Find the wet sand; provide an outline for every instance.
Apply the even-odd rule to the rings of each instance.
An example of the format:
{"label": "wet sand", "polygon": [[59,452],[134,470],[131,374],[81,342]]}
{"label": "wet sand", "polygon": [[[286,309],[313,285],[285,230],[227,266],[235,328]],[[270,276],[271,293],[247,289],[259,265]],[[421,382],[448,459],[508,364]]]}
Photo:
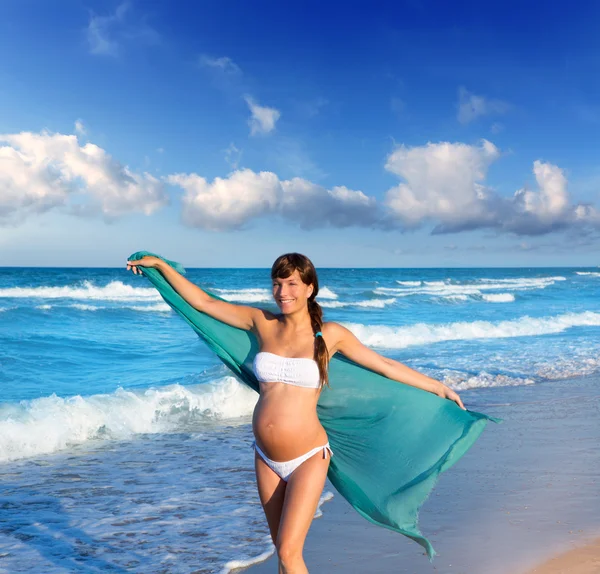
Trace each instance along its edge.
{"label": "wet sand", "polygon": [[596,574],[600,573],[600,537],[592,542],[584,546],[575,548],[559,555],[551,558],[532,570],[526,574]]}

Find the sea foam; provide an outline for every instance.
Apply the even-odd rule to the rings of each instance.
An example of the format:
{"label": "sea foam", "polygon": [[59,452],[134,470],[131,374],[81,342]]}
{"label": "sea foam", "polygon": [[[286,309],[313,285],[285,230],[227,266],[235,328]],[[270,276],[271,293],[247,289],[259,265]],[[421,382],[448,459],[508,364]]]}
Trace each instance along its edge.
{"label": "sea foam", "polygon": [[464,282],[458,281],[451,282],[447,281],[425,281],[423,286],[417,281],[395,281],[402,287],[378,287],[373,289],[373,293],[379,295],[392,295],[396,297],[421,296],[437,296],[447,298],[460,295],[469,296],[482,296],[482,291],[499,290],[513,290],[518,291],[527,290],[544,289],[558,282],[567,280],[561,276],[549,276],[551,277],[498,279],[482,278],[477,280]]}
{"label": "sea foam", "polygon": [[[212,290],[220,296],[227,300],[248,303],[274,303],[273,295],[271,290],[264,288],[223,289],[216,288]],[[339,296],[333,291],[326,286],[320,288],[317,298],[318,302],[323,299],[330,300],[335,300]]]}
{"label": "sea foam", "polygon": [[385,299],[372,299],[356,301],[348,301],[344,302],[338,301],[332,301],[322,302],[321,306],[325,308],[359,307],[366,308],[383,308],[396,302],[396,298],[387,298]]}
{"label": "sea foam", "polygon": [[119,389],[112,393],[94,395],[86,397],[76,396],[65,398],[53,395],[16,404],[6,403],[0,405],[0,461],[14,460],[40,454],[53,452],[94,439],[113,438],[125,439],[139,433],[152,433],[169,432],[186,424],[198,421],[232,419],[250,416],[258,398],[256,393],[233,377],[227,376],[213,382],[187,387],[176,384],[142,391]]}
{"label": "sea foam", "polygon": [[453,340],[470,340],[486,338],[499,338],[529,336],[535,336],[561,332],[572,327],[583,326],[600,326],[600,313],[587,311],[579,313],[567,313],[559,315],[539,318],[524,316],[517,319],[494,322],[487,321],[459,322],[454,322],[446,324],[430,324],[420,323],[402,327],[372,326],[355,323],[343,323],[366,345],[380,348],[399,349],[415,345],[420,345]]}
{"label": "sea foam", "polygon": [[483,294],[482,299],[486,301],[495,303],[514,302],[516,297],[510,293],[499,293],[497,294]]}
{"label": "sea foam", "polygon": [[92,281],[84,280],[81,285],[71,286],[10,287],[0,289],[0,298],[27,298],[99,300],[120,301],[126,300],[133,301],[159,300],[160,296],[154,288],[133,287],[120,281],[112,281],[104,286],[97,286]]}

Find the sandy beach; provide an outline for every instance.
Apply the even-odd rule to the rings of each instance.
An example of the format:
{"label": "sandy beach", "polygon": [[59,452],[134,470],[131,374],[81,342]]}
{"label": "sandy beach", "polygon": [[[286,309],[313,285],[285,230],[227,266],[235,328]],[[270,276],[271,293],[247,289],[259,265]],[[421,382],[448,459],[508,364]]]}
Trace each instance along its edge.
{"label": "sandy beach", "polygon": [[559,555],[551,558],[526,574],[597,574],[600,570],[600,538],[584,546],[575,548]]}
{"label": "sandy beach", "polygon": [[[362,518],[338,495],[323,505],[323,516],[313,522],[305,547],[305,559],[310,572],[449,574],[546,574],[564,572],[586,574],[599,571],[600,503],[600,455],[597,448],[600,432],[598,421],[600,398],[600,377],[592,376],[548,382],[520,388],[516,402],[514,389],[502,388],[490,389],[484,403],[469,404],[469,392],[463,393],[466,406],[505,419],[501,425],[489,425],[473,448],[449,471],[442,475],[431,496],[420,510],[420,529],[429,536],[438,554],[431,565],[417,544],[395,533],[373,525]],[[253,574],[277,572],[275,556],[246,570]],[[325,489],[334,490],[329,483]]]}

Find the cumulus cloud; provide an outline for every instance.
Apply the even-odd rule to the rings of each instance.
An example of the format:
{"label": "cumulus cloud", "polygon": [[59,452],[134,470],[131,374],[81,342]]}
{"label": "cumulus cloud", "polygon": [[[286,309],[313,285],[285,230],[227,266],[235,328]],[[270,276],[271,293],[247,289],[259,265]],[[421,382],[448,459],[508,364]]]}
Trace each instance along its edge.
{"label": "cumulus cloud", "polygon": [[183,220],[187,225],[216,231],[242,227],[248,220],[274,211],[281,195],[281,185],[276,175],[269,172],[256,173],[248,169],[233,172],[228,178],[215,178],[211,184],[204,178],[196,174],[175,174],[167,177],[167,182],[180,186],[185,192],[182,198],[183,208]]}
{"label": "cumulus cloud", "polygon": [[502,223],[502,227],[519,234],[537,235],[564,228],[590,224],[594,226],[600,225],[600,214],[595,207],[589,204],[571,204],[567,186],[567,180],[563,171],[558,166],[538,160],[534,162],[533,171],[537,185],[537,189],[519,189],[514,195],[510,203],[512,209],[510,214]]}
{"label": "cumulus cloud", "polygon": [[482,116],[496,114],[502,114],[507,112],[510,107],[508,103],[500,100],[488,99],[482,96],[475,95],[462,87],[458,91],[459,100],[457,106],[457,118],[460,123],[467,124]]}
{"label": "cumulus cloud", "polygon": [[500,157],[500,151],[490,142],[484,139],[479,146],[445,142],[409,148],[401,145],[388,156],[386,164],[387,170],[403,178],[404,182],[387,191],[383,202],[404,228],[414,229],[428,222],[434,224],[433,233],[448,233],[480,228],[493,228],[522,235],[539,235],[558,229],[584,224],[595,226],[600,224],[598,213],[593,206],[585,204],[571,204],[567,189],[567,180],[562,170],[553,164],[536,161],[533,169],[538,189],[520,189],[511,197],[503,197],[484,184],[489,166]]}
{"label": "cumulus cloud", "polygon": [[218,70],[226,74],[237,74],[241,73],[241,69],[239,67],[231,58],[224,56],[215,58],[207,55],[201,55],[199,60],[201,66]]}
{"label": "cumulus cloud", "polygon": [[0,218],[5,222],[20,220],[30,213],[40,213],[59,206],[68,206],[72,212],[85,214],[100,213],[109,218],[133,212],[139,212],[149,215],[167,203],[163,182],[146,173],[139,174],[122,165],[99,147],[91,143],[81,146],[76,135],[22,132],[18,134],[0,134]]}
{"label": "cumulus cloud", "polygon": [[179,174],[168,176],[168,182],[183,188],[183,220],[188,225],[216,231],[242,228],[253,219],[268,215],[279,215],[307,229],[324,226],[345,227],[355,225],[370,226],[379,219],[377,201],[358,191],[354,191],[344,187],[335,187],[330,190],[300,178],[281,180],[272,172],[256,173],[248,169],[234,171],[226,178],[217,178],[211,183],[197,174]]}
{"label": "cumulus cloud", "polygon": [[339,186],[328,189],[299,177],[282,182],[284,192],[280,206],[280,211],[283,216],[290,220],[300,224],[304,229],[313,229],[330,225],[334,227],[349,227],[354,226],[367,227],[378,225],[381,215],[375,198],[366,196],[362,191],[355,191],[343,186]]}
{"label": "cumulus cloud", "polygon": [[123,2],[118,6],[113,14],[103,16],[91,14],[86,31],[86,35],[90,52],[95,55],[118,57],[122,43],[128,41],[140,41],[148,43],[156,43],[159,37],[158,32],[143,21],[135,21],[127,18],[132,12],[130,2]]}
{"label": "cumulus cloud", "polygon": [[281,114],[277,109],[258,105],[253,98],[249,96],[245,96],[244,98],[248,105],[251,112],[251,117],[248,122],[251,129],[251,135],[263,134],[267,134],[271,132],[275,129],[275,125]]}
{"label": "cumulus cloud", "polygon": [[387,190],[384,203],[406,228],[418,228],[426,220],[439,221],[449,228],[457,230],[480,226],[490,218],[493,207],[493,198],[483,185],[489,165],[500,156],[499,150],[489,141],[483,140],[480,146],[471,146],[466,144],[445,142],[410,148],[401,146],[389,155],[385,166],[387,170],[403,178],[406,182]]}
{"label": "cumulus cloud", "polygon": [[281,217],[305,229],[358,226],[367,228],[411,230],[430,223],[434,234],[487,228],[520,236],[535,236],[561,229],[578,236],[600,231],[600,213],[593,205],[573,202],[568,191],[567,176],[558,166],[538,160],[533,163],[534,184],[518,190],[511,196],[501,195],[486,184],[488,169],[502,154],[493,143],[483,139],[478,145],[444,142],[412,147],[399,146],[388,155],[385,168],[403,180],[387,191],[382,203],[361,191],[342,186],[326,188],[300,176],[283,181],[273,172],[237,168],[239,151],[233,144],[225,151],[235,170],[227,176],[210,181],[195,173],[178,173],[159,179],[148,173],[131,171],[94,143],[81,144],[76,135],[22,132],[17,134],[0,135],[0,224],[18,223],[28,215],[59,208],[76,215],[100,214],[109,219],[132,213],[152,215],[169,201],[165,188],[167,183],[181,188],[183,222],[190,226],[219,231],[244,228],[251,221],[267,216]]}
{"label": "cumulus cloud", "polygon": [[366,195],[361,191],[351,190],[344,186],[338,186],[328,189],[301,178],[294,178],[281,183],[284,191],[280,207],[280,213],[286,218],[299,224],[303,229],[312,229],[329,225],[339,228],[354,226],[368,227],[379,224],[381,214],[376,199]]}

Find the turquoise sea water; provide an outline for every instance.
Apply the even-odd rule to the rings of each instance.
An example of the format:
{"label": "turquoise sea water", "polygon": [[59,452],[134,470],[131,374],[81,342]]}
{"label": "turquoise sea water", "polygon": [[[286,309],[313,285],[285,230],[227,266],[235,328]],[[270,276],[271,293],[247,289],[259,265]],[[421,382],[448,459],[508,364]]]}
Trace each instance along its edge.
{"label": "turquoise sea water", "polygon": [[[0,512],[0,567],[12,572],[138,571],[143,572],[226,572],[270,550],[268,533],[254,484],[250,419],[257,396],[237,381],[157,295],[144,278],[131,275],[123,269],[2,268],[0,272]],[[318,297],[327,319],[347,325],[366,345],[442,381],[459,391],[467,408],[484,411],[490,388],[501,389],[505,400],[517,400],[526,386],[528,394],[548,381],[587,375],[600,370],[600,268],[482,269],[319,269],[321,289]],[[191,269],[187,278],[231,301],[277,310],[271,299],[268,269]]]}

